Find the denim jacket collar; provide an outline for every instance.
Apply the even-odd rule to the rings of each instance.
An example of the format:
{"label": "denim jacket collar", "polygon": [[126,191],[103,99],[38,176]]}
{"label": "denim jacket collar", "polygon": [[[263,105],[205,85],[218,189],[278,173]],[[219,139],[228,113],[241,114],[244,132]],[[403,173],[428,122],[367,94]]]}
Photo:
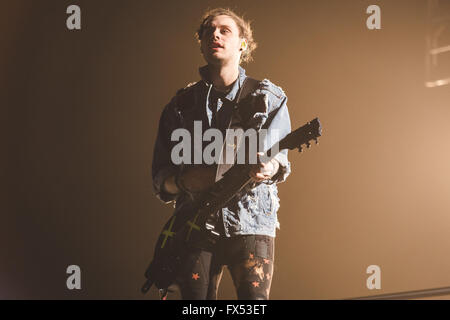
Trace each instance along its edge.
{"label": "denim jacket collar", "polygon": [[[227,100],[232,101],[234,100],[246,77],[246,74],[245,69],[240,66],[239,67],[239,73],[237,81],[235,81],[232,88],[225,97]],[[212,84],[209,78],[208,65],[199,68],[199,72],[202,79],[206,86],[210,87],[213,85]]]}

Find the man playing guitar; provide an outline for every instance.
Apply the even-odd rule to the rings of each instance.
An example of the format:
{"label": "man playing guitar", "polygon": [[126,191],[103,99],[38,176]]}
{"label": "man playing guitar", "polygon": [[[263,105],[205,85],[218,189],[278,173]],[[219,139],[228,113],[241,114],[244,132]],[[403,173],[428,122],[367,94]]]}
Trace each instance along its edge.
{"label": "man playing guitar", "polygon": [[[240,64],[251,60],[251,53],[256,47],[250,24],[230,10],[219,8],[208,11],[204,16],[197,32],[200,48],[207,65],[200,68],[201,80],[196,83],[178,91],[176,95],[164,109],[161,116],[153,155],[152,174],[154,189],[159,199],[166,203],[174,201],[179,208],[194,195],[205,190],[220,178],[226,168],[222,165],[190,164],[175,165],[172,160],[172,150],[174,143],[171,139],[172,132],[178,128],[186,128],[192,135],[194,130],[193,121],[201,121],[203,128],[215,128],[221,130],[225,135],[232,122],[232,113],[247,78],[245,71]],[[252,166],[249,176],[253,181],[250,187],[238,193],[227,205],[217,212],[217,229],[220,236],[213,246],[191,246],[182,268],[178,273],[176,281],[183,299],[217,299],[217,293],[224,266],[228,266],[236,289],[238,299],[268,299],[273,275],[275,230],[279,227],[277,216],[279,205],[277,184],[286,180],[291,171],[286,150],[282,150],[266,163],[260,161]],[[249,95],[249,101],[261,101],[265,110],[257,127],[267,129],[269,133],[277,131],[277,137],[281,139],[291,131],[291,127],[286,96],[282,89],[266,79],[256,82]]]}

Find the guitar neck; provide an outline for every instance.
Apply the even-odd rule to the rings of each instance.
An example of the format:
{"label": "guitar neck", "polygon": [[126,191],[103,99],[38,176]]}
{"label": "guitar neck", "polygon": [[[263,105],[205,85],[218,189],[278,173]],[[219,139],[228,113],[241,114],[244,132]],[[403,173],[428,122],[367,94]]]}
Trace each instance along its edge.
{"label": "guitar neck", "polygon": [[[217,181],[209,190],[203,193],[196,199],[197,208],[200,208],[199,213],[201,218],[206,219],[209,215],[214,214],[223,207],[237,194],[253,182],[249,175],[252,165],[250,164],[235,164],[222,176],[221,180]],[[292,150],[297,149],[302,153],[302,145],[305,144],[309,149],[311,140],[315,140],[317,145],[317,138],[321,136],[322,128],[321,123],[317,117],[301,127],[292,132],[276,143],[261,156],[261,160],[265,163],[271,160],[281,151],[285,149]]]}

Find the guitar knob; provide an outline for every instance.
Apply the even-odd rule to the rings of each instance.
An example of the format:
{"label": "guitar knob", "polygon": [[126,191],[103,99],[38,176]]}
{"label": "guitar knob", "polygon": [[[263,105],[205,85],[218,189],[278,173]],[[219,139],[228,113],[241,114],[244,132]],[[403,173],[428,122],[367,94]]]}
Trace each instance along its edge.
{"label": "guitar knob", "polygon": [[318,138],[313,139],[315,140],[316,145],[318,145],[319,144],[318,139]]}
{"label": "guitar knob", "polygon": [[302,153],[303,151],[303,147],[300,146],[299,148],[299,152]]}
{"label": "guitar knob", "polygon": [[309,149],[311,145],[310,142],[307,142],[307,148]]}

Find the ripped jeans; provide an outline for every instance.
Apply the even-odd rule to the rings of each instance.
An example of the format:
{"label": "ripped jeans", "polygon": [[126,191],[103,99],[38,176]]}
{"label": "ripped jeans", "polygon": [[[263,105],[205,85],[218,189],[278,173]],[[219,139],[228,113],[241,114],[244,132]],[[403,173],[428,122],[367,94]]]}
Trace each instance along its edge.
{"label": "ripped jeans", "polygon": [[269,236],[261,235],[243,235],[229,238],[223,237],[217,241],[212,250],[208,250],[197,248],[193,248],[189,252],[186,265],[177,277],[177,283],[180,289],[182,299],[187,300],[216,300],[218,289],[222,275],[224,266],[227,265],[234,283],[239,300],[268,300],[269,298],[271,283],[273,274],[274,258],[274,238]]}

